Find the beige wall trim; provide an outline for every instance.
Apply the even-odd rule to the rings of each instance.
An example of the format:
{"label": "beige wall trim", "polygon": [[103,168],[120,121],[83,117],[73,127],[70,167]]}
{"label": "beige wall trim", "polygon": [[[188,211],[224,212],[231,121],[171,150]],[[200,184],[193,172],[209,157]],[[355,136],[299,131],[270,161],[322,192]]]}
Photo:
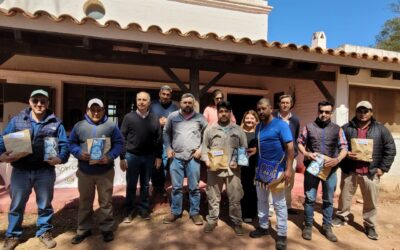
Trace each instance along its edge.
{"label": "beige wall trim", "polygon": [[396,86],[390,85],[391,86],[385,85],[373,84],[367,83],[369,84],[364,83],[350,82],[349,83],[350,86],[354,86],[369,87],[374,88],[391,89],[396,89],[400,90],[400,86]]}
{"label": "beige wall trim", "polygon": [[238,11],[259,14],[269,14],[273,8],[270,6],[268,6],[267,2],[262,0],[223,0],[225,1],[217,0],[201,0],[203,1],[195,0],[170,0],[176,2],[192,4],[210,7],[214,7]]}

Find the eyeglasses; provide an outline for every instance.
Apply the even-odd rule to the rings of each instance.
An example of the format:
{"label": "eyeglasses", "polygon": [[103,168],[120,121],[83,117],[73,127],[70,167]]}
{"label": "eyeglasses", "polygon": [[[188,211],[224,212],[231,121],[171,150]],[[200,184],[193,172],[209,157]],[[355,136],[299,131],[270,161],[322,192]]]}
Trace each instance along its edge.
{"label": "eyeglasses", "polygon": [[324,114],[324,113],[328,115],[332,114],[332,111],[321,110],[317,111],[320,113],[318,114]]}
{"label": "eyeglasses", "polygon": [[48,99],[46,98],[32,98],[31,100],[33,104],[38,104],[40,102],[42,104],[46,104],[48,103]]}

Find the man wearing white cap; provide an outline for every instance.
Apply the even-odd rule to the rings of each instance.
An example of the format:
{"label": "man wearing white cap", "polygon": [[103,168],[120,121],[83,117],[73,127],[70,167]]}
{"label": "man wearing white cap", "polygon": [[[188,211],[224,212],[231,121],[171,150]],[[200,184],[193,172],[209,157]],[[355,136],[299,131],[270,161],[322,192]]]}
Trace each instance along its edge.
{"label": "man wearing white cap", "polygon": [[378,240],[378,235],[375,228],[376,224],[378,185],[380,181],[380,177],[389,170],[394,160],[396,153],[395,143],[389,130],[374,119],[372,104],[367,101],[361,101],[356,106],[356,116],[348,123],[342,127],[348,140],[363,139],[361,142],[368,143],[367,139],[373,141],[372,162],[362,161],[356,153],[352,151],[350,142],[349,145],[349,151],[341,166],[342,172],[340,188],[341,192],[339,199],[338,210],[332,224],[338,227],[346,224],[349,219],[351,204],[358,185],[360,186],[364,202],[363,207],[363,217],[366,236],[373,240]]}
{"label": "man wearing white cap", "polygon": [[[29,107],[25,109],[11,119],[0,138],[0,161],[10,163],[13,167],[11,178],[10,190],[11,202],[8,217],[9,224],[5,234],[6,236],[4,243],[3,249],[13,249],[19,244],[19,240],[23,233],[22,226],[23,217],[26,204],[33,189],[36,195],[36,201],[38,208],[37,230],[36,235],[43,244],[48,248],[53,248],[57,245],[51,233],[53,226],[51,223],[54,212],[51,204],[53,197],[55,178],[56,180],[55,165],[65,163],[69,157],[68,144],[65,130],[61,122],[49,108],[49,97],[48,92],[42,89],[37,89],[31,93],[29,101]],[[32,153],[22,157],[15,156],[11,149],[6,149],[2,136],[24,130],[29,130],[32,147]],[[46,137],[53,137],[58,143],[58,155],[44,160],[44,146]]]}
{"label": "man wearing white cap", "polygon": [[[78,159],[78,169],[77,173],[78,181],[78,188],[80,195],[79,200],[78,223],[77,233],[71,240],[71,244],[78,244],[83,241],[86,237],[90,236],[93,225],[93,201],[95,197],[95,192],[97,188],[100,209],[97,220],[105,242],[113,241],[113,232],[114,220],[113,215],[112,200],[114,173],[114,159],[118,157],[122,151],[123,147],[123,139],[117,124],[112,121],[105,115],[105,111],[103,103],[100,99],[95,98],[88,101],[87,110],[84,119],[76,124],[71,132],[69,139],[71,153]],[[104,147],[100,147],[100,155],[99,160],[93,156],[94,141],[103,142]],[[110,141],[110,147],[106,146]]]}

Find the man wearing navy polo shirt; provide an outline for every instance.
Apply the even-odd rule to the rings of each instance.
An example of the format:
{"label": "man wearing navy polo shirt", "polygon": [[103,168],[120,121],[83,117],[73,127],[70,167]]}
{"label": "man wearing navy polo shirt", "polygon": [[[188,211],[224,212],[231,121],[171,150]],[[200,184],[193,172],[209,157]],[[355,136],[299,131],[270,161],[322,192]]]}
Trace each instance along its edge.
{"label": "man wearing navy polo shirt", "polygon": [[[272,116],[272,108],[269,99],[263,98],[257,103],[257,112],[261,121],[256,128],[256,138],[257,136],[259,146],[257,155],[265,160],[279,162],[285,166],[284,177],[286,184],[289,182],[292,174],[292,167],[294,156],[293,138],[289,127],[287,123]],[[257,186],[258,209],[259,225],[256,230],[250,233],[250,237],[257,238],[265,235],[269,235],[268,229],[269,225],[268,215],[269,207],[268,197],[270,192],[272,193],[273,204],[275,208],[277,219],[277,232],[278,238],[276,242],[276,249],[286,249],[287,241],[287,217],[288,219],[287,207],[285,199],[285,189],[272,188],[266,187],[268,188]]]}

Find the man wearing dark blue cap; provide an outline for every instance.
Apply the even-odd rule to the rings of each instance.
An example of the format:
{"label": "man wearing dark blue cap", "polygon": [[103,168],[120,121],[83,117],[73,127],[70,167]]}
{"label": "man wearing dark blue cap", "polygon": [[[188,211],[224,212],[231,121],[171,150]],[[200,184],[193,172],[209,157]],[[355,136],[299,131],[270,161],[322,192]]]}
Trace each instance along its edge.
{"label": "man wearing dark blue cap", "polygon": [[[25,109],[11,119],[0,138],[0,161],[10,163],[13,167],[11,178],[10,190],[11,202],[8,218],[9,222],[3,249],[13,249],[18,245],[22,232],[22,224],[25,207],[33,188],[36,195],[36,201],[38,208],[37,230],[36,235],[47,248],[54,248],[56,245],[51,233],[53,226],[51,222],[54,212],[51,203],[53,198],[54,186],[56,175],[54,166],[63,163],[67,162],[69,155],[66,133],[60,119],[49,109],[49,97],[48,92],[42,89],[37,89],[31,93],[29,101],[29,107]],[[4,135],[28,129],[30,133],[30,139],[32,143],[32,153],[23,157],[14,155],[11,149],[6,149],[3,138]],[[54,137],[58,144],[58,155],[44,160],[44,142],[46,137]]]}

